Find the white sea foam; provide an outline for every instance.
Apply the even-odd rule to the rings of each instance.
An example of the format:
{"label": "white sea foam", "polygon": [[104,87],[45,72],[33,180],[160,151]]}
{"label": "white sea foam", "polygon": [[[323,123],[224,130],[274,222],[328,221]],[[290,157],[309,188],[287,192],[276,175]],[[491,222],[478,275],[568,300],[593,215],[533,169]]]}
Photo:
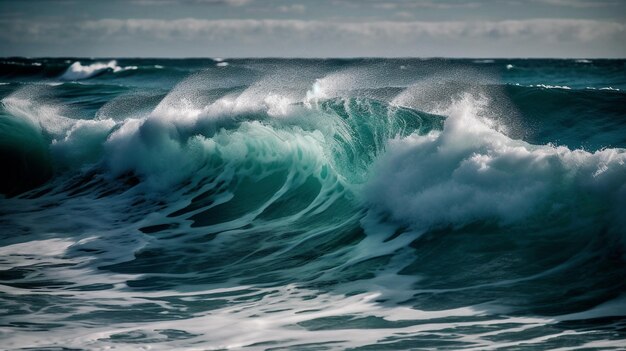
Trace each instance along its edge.
{"label": "white sea foam", "polygon": [[[391,82],[385,70],[373,70],[368,67],[360,67],[358,68],[349,68],[327,74],[320,78],[315,79],[312,85],[309,85],[304,98],[304,102],[309,105],[324,99],[339,97],[349,97],[360,89],[364,87],[372,89],[388,87]],[[356,96],[367,96],[360,92]],[[406,70],[410,66],[404,66]]]}
{"label": "white sea foam", "polygon": [[67,70],[61,75],[60,79],[65,80],[78,80],[90,78],[103,72],[109,70],[113,72],[120,72],[128,70],[135,70],[139,68],[136,66],[128,66],[122,67],[117,65],[117,60],[113,60],[106,63],[98,62],[87,65],[82,65],[78,60],[69,66]]}
{"label": "white sea foam", "polygon": [[39,132],[45,132],[53,136],[62,136],[73,124],[75,121],[62,115],[61,107],[41,102],[42,96],[39,89],[24,88],[2,99],[2,104],[12,118],[17,118],[28,123]]}
{"label": "white sea foam", "polygon": [[[375,167],[374,175],[366,191],[366,199],[376,208],[389,213],[398,220],[423,228],[452,225],[459,226],[480,220],[494,220],[504,225],[539,216],[557,216],[566,208],[575,213],[578,194],[584,191],[588,200],[603,203],[611,210],[624,205],[619,199],[626,198],[626,151],[621,149],[604,149],[593,153],[548,145],[532,145],[519,140],[514,140],[495,130],[489,120],[479,117],[480,103],[467,96],[449,109],[443,130],[432,132],[427,135],[412,135],[390,141],[387,153]],[[619,217],[613,212],[606,221],[614,221]]]}
{"label": "white sea foam", "polygon": [[609,317],[622,316],[626,315],[626,295],[623,295],[617,298],[603,303],[591,309],[581,312],[574,313],[557,317],[557,319],[562,321],[569,320],[577,320],[592,319]]}
{"label": "white sea foam", "polygon": [[538,87],[548,89],[558,89],[571,90],[571,87],[567,86],[552,85],[542,84],[538,84],[536,85],[530,85],[530,87]]}
{"label": "white sea foam", "polygon": [[[363,221],[367,236],[349,249],[338,266],[318,270],[321,275],[349,268],[368,259],[393,255],[392,271],[377,267],[374,278],[337,283],[330,292],[288,284],[270,288],[224,282],[219,288],[209,285],[203,270],[160,273],[158,265],[140,267],[146,274],[119,274],[107,265],[130,261],[125,267],[142,264],[141,249],[151,243],[164,255],[181,250],[180,263],[201,266],[215,258],[211,251],[217,252],[241,240],[242,231],[255,232],[254,241],[275,228],[259,220],[244,230],[263,209],[310,176],[319,178],[335,151],[329,146],[337,134],[350,143],[352,135],[334,127],[313,104],[363,82],[342,73],[316,82],[309,90],[285,88],[286,79],[265,78],[242,91],[218,97],[199,96],[199,88],[232,88],[238,81],[191,79],[177,86],[152,113],[120,116],[114,121],[104,114],[95,120],[77,120],[64,116],[65,110],[39,101],[36,94],[14,94],[2,101],[10,112],[54,136],[51,149],[60,158],[90,160],[97,152],[114,176],[131,172],[143,179],[140,185],[147,195],[133,189],[94,201],[95,192],[77,196],[55,194],[46,199],[18,199],[0,203],[3,211],[16,204],[29,204],[10,218],[15,228],[28,228],[34,234],[69,233],[72,239],[41,239],[0,249],[6,268],[30,267],[44,284],[54,278],[66,284],[63,288],[27,289],[1,284],[0,291],[6,296],[29,295],[10,303],[27,312],[41,296],[52,301],[46,308],[11,316],[12,326],[0,329],[3,346],[10,348],[64,347],[99,350],[112,348],[164,350],[179,349],[248,349],[325,347],[343,349],[375,344],[387,348],[403,348],[395,342],[423,340],[448,341],[479,350],[501,347],[543,347],[546,340],[576,334],[571,329],[538,336],[532,331],[522,342],[509,335],[545,326],[559,318],[510,317],[481,305],[423,310],[403,302],[416,297],[418,277],[393,275],[414,259],[413,255],[403,256],[421,230],[406,231],[392,240],[381,242],[398,228],[394,223],[364,223],[374,217],[371,210]],[[584,201],[619,204],[601,220],[620,216],[624,197],[625,158],[623,149],[606,149],[593,153],[546,145],[533,145],[507,137],[481,113],[482,102],[467,96],[447,108],[443,97],[431,106],[432,112],[449,116],[442,131],[393,139],[365,188],[365,200],[371,207],[420,229],[493,219],[502,224],[516,223],[542,214],[555,214],[581,191],[587,195]],[[189,197],[215,188],[215,183],[201,179],[214,171],[221,181],[242,177],[265,177],[277,168],[288,171],[290,178],[273,197],[232,222],[191,229],[189,217],[207,209],[201,206],[179,218],[166,217],[170,210],[189,206]],[[330,170],[319,194],[303,212],[318,214],[342,193],[330,191],[341,181]],[[166,191],[168,209],[157,208],[125,222],[127,212],[135,211],[134,200],[155,194],[154,189]],[[142,235],[136,228],[161,223],[166,219],[181,225],[180,236]],[[169,290],[142,289],[130,283],[156,278],[189,280]],[[429,83],[411,88],[394,102],[418,107],[445,89],[433,88],[436,94],[410,97]],[[177,186],[189,178],[206,183],[187,194],[187,198],[177,198]],[[593,309],[589,315],[567,316],[563,320],[607,315],[622,300]],[[63,326],[38,333],[18,325],[32,323],[34,315],[39,323]],[[314,231],[292,241],[282,254],[320,233]],[[38,212],[30,209],[31,203],[50,201],[54,206]],[[204,246],[207,233],[221,231],[220,236]],[[234,195],[230,193],[215,198],[217,204],[228,202]],[[289,226],[302,217],[297,213],[282,223]],[[598,347],[617,346],[609,341],[586,344]],[[186,256],[185,244],[201,252]],[[233,265],[246,258],[233,255]],[[99,260],[98,265],[85,264],[85,260]],[[245,120],[254,113],[257,120]],[[311,103],[306,109],[299,102]]]}
{"label": "white sea foam", "polygon": [[[163,298],[162,308],[164,313],[161,320],[145,323],[109,323],[105,325],[92,324],[87,327],[75,322],[68,321],[63,329],[54,329],[47,332],[45,338],[19,333],[4,335],[5,345],[15,348],[64,346],[94,349],[108,349],[119,336],[133,337],[140,342],[136,347],[128,343],[123,344],[124,349],[139,350],[148,347],[153,350],[190,349],[190,345],[197,343],[204,349],[236,349],[265,350],[268,342],[276,346],[296,349],[308,344],[332,345],[334,349],[343,349],[375,344],[393,347],[393,340],[401,336],[409,338],[440,336],[444,338],[451,328],[484,327],[492,331],[476,335],[459,333],[454,339],[483,348],[495,345],[489,338],[502,333],[517,332],[550,323],[550,319],[510,317],[480,321],[448,322],[442,317],[477,317],[485,314],[479,308],[471,307],[434,311],[426,311],[397,306],[386,306],[375,301],[379,294],[372,292],[348,296],[327,293],[301,288],[293,284],[280,287],[268,289],[251,288],[245,286],[226,289],[211,289],[196,293],[168,291],[138,293],[121,289],[86,293],[75,292],[71,309],[74,315],[96,313],[108,307],[123,306],[129,308],[157,302],[157,298]],[[410,325],[397,324],[392,327],[368,329],[366,333],[357,326],[347,326],[340,329],[307,329],[304,324],[325,319],[349,317],[348,321],[364,318],[380,318],[388,323],[410,321]],[[210,305],[224,301],[230,302],[219,308],[195,313],[187,318],[171,318],[167,314],[184,312],[177,303],[168,303],[177,299]],[[166,331],[184,331],[181,338],[168,338]],[[56,318],[64,317],[63,313],[57,311]],[[529,343],[540,343],[540,338]],[[68,320],[73,314],[66,313]]]}
{"label": "white sea foam", "polygon": [[62,257],[68,247],[72,245],[73,241],[54,238],[46,240],[37,240],[0,247],[0,268],[7,269],[28,265],[36,264],[38,262],[44,262],[49,264],[52,259],[56,263],[64,262]]}
{"label": "white sea foam", "polygon": [[102,146],[112,129],[116,126],[116,122],[111,119],[89,120],[80,120],[74,120],[74,123],[65,131],[65,135],[53,140],[51,146],[51,151],[55,153],[57,164],[67,164],[72,165],[98,161],[101,155]]}
{"label": "white sea foam", "polygon": [[599,87],[601,88],[591,87],[588,86],[584,89],[593,90],[601,90],[618,91],[622,91],[618,88],[608,87]]}
{"label": "white sea foam", "polygon": [[100,147],[112,129],[116,126],[116,122],[110,119],[87,120],[71,118],[65,115],[63,108],[49,101],[44,87],[31,87],[20,89],[2,100],[3,107],[9,112],[10,118],[15,118],[27,123],[41,135],[45,135],[49,138],[51,151],[55,154],[59,165],[70,164],[78,164],[88,161],[96,161],[100,156]]}

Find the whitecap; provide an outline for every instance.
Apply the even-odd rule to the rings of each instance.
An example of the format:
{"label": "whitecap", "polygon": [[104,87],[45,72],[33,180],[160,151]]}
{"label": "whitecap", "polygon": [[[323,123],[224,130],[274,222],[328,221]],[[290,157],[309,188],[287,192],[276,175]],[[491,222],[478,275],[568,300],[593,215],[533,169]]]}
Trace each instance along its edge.
{"label": "whitecap", "polygon": [[571,87],[563,85],[563,86],[556,85],[538,84],[536,85],[532,85],[529,87],[536,87],[548,89],[558,89],[571,90]]}
{"label": "whitecap", "polygon": [[[544,215],[550,220],[567,208],[577,211],[576,194],[583,192],[590,199],[606,204],[607,210],[619,208],[626,193],[622,183],[626,176],[626,149],[603,149],[593,153],[549,145],[534,145],[508,137],[494,128],[493,121],[481,117],[481,107],[486,103],[467,96],[451,106],[442,131],[434,131],[426,135],[415,134],[391,140],[386,153],[378,160],[366,192],[366,198],[373,208],[378,209],[399,221],[423,229],[442,226],[462,226],[475,221],[492,220],[504,225],[532,220],[539,221]],[[617,223],[619,210],[604,219],[607,223]]]}
{"label": "whitecap", "polygon": [[129,70],[135,70],[139,68],[136,66],[128,66],[122,67],[117,65],[117,60],[112,60],[106,63],[97,62],[87,65],[82,65],[79,60],[69,66],[67,70],[61,75],[60,79],[65,80],[78,80],[90,78],[109,70],[115,73],[124,71]]}

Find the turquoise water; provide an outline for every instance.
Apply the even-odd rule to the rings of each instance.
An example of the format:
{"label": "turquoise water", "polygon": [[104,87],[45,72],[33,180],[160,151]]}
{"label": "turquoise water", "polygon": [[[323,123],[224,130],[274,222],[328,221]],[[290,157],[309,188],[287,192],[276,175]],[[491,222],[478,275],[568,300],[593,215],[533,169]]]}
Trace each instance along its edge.
{"label": "turquoise water", "polygon": [[626,107],[626,60],[533,60],[363,59],[341,60],[250,59],[40,59],[0,58],[0,174],[0,343],[5,349],[70,350],[138,349],[248,350],[549,349],[623,349],[626,342]]}

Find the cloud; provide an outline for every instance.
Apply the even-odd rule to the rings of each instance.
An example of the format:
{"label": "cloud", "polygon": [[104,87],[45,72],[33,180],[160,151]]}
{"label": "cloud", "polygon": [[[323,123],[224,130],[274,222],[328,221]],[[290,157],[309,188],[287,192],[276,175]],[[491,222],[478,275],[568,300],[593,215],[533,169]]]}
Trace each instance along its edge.
{"label": "cloud", "polygon": [[78,22],[48,21],[36,22],[20,20],[0,20],[0,37],[13,41],[22,41],[75,40],[81,37],[104,40],[122,37],[130,38],[137,37],[164,40],[178,39],[187,40],[234,40],[251,37],[319,37],[324,35],[363,40],[382,39],[396,41],[405,41],[417,38],[453,39],[472,38],[497,39],[532,39],[544,41],[574,41],[585,42],[601,38],[626,34],[626,26],[622,23],[591,20],[563,19],[544,19],[489,21],[443,21],[439,22],[413,21],[338,22],[328,21],[228,19],[230,20],[211,20],[187,18],[170,20],[154,19],[103,19]]}
{"label": "cloud", "polygon": [[413,19],[414,17],[414,16],[411,12],[403,11],[399,11],[393,14],[395,15],[395,16],[402,19],[407,20]]}
{"label": "cloud", "polygon": [[200,4],[217,5],[240,6],[246,5],[252,2],[254,0],[131,0],[131,3],[138,5],[152,6],[153,5],[171,5],[183,3],[191,3]]}
{"label": "cloud", "polygon": [[[221,0],[224,2],[228,5],[233,6],[241,6],[246,5],[252,2],[252,0]],[[210,2],[213,0],[199,0],[202,1],[206,1]]]}
{"label": "cloud", "polygon": [[381,3],[383,2],[379,3],[373,4],[374,9],[375,8],[388,10],[392,10],[397,9],[400,5],[397,3]]}
{"label": "cloud", "polygon": [[481,6],[483,4],[476,2],[453,2],[435,1],[421,0],[419,1],[407,1],[385,2],[375,2],[371,5],[375,8],[391,10],[396,9],[417,9],[421,8],[430,9],[443,9],[466,8],[476,8]]}
{"label": "cloud", "polygon": [[618,4],[613,1],[589,0],[534,0],[534,2],[542,3],[555,6],[559,6],[579,8],[590,8],[599,7],[614,6]]}
{"label": "cloud", "polygon": [[306,6],[301,4],[294,4],[290,5],[284,5],[277,7],[278,12],[288,13],[292,12],[293,13],[304,13],[306,9]]}
{"label": "cloud", "polygon": [[222,56],[295,56],[303,57],[360,56],[467,56],[602,57],[623,57],[626,53],[623,38],[626,34],[626,25],[617,22],[571,19],[540,19],[493,21],[387,21],[353,22],[320,20],[270,19],[227,19],[213,20],[189,18],[168,20],[160,19],[106,19],[81,21],[5,19],[0,19],[0,49],[8,55],[20,53],[14,49],[28,44],[32,51],[22,51],[31,56],[37,55],[118,56],[205,56],[215,54]]}

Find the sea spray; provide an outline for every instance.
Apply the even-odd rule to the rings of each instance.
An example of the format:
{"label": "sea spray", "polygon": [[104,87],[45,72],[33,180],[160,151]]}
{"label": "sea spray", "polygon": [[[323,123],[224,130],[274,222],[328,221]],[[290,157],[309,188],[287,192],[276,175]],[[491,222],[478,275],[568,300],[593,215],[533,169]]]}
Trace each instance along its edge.
{"label": "sea spray", "polygon": [[0,333],[4,348],[156,349],[289,348],[489,349],[498,346],[542,348],[620,348],[624,340],[625,243],[623,213],[626,206],[624,79],[623,60],[503,60],[387,59],[315,60],[228,59],[228,65],[216,66],[219,60],[97,59],[0,60],[0,123],[3,197],[0,201],[0,302],[6,323]]}

